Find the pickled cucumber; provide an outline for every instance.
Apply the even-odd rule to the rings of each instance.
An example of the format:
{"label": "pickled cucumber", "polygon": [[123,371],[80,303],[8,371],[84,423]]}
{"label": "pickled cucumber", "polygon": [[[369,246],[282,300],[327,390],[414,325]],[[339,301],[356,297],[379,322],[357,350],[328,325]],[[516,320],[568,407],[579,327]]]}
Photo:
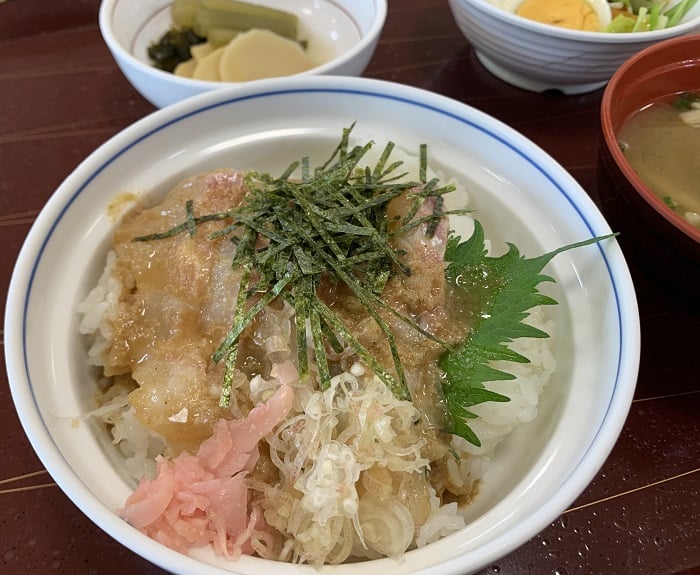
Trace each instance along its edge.
{"label": "pickled cucumber", "polygon": [[241,30],[226,28],[210,28],[207,38],[210,43],[215,46],[223,46],[229,43],[237,36],[245,30]]}
{"label": "pickled cucumber", "polygon": [[[289,39],[296,40],[298,23],[296,15],[285,11],[237,0],[175,0],[172,5],[172,18],[177,27],[191,27],[198,36],[208,37],[212,29],[225,29],[240,32],[255,28],[269,30]],[[217,34],[222,35],[219,30]]]}
{"label": "pickled cucumber", "polygon": [[195,45],[203,42],[207,39],[197,35],[189,28],[177,29],[167,31],[158,41],[151,44],[148,48],[148,55],[155,64],[156,67],[172,73],[178,64],[191,58],[190,48]]}
{"label": "pickled cucumber", "polygon": [[171,17],[176,28],[192,28],[197,10],[199,6],[199,0],[175,0],[171,7]]}

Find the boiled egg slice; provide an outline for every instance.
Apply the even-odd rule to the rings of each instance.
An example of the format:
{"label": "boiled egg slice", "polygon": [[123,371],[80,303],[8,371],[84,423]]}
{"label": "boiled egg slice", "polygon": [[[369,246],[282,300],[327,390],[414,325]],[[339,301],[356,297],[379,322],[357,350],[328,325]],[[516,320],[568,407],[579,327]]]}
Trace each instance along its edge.
{"label": "boiled egg slice", "polygon": [[547,24],[571,29],[602,32],[612,19],[611,7],[606,0],[504,0],[501,6],[505,10],[525,18]]}

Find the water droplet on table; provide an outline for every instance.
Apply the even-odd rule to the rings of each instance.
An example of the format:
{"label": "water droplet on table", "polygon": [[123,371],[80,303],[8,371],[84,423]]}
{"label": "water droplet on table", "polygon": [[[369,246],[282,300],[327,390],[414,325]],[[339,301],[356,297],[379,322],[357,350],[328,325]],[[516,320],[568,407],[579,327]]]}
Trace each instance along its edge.
{"label": "water droplet on table", "polygon": [[621,530],[625,531],[629,528],[629,524],[627,520],[623,518],[617,518],[613,520],[613,525],[617,528]]}

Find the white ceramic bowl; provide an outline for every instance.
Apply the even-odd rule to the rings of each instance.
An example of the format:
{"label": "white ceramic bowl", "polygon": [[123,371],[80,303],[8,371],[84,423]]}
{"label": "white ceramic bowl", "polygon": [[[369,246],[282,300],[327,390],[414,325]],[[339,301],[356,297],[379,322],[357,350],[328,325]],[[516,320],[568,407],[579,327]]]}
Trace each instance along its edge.
{"label": "white ceramic bowl", "polygon": [[[99,25],[103,38],[119,67],[130,82],[144,97],[157,107],[163,107],[193,95],[223,87],[227,83],[204,81],[181,77],[155,68],[149,58],[147,51],[149,45],[158,39],[171,27],[170,8],[173,0],[102,0],[99,12]],[[316,55],[324,63],[299,75],[324,74],[358,76],[365,70],[374,52],[386,18],[387,0],[249,0],[255,3],[288,11],[298,16],[300,36],[308,39],[308,50]]]}
{"label": "white ceramic bowl", "polygon": [[559,90],[565,94],[578,94],[592,91],[605,85],[620,64],[637,52],[661,40],[700,31],[700,3],[696,4],[678,25],[663,30],[629,33],[586,32],[547,25],[521,17],[500,8],[497,0],[449,0],[450,7],[459,28],[474,48],[478,59],[495,76],[513,85],[531,91]]}
{"label": "white ceramic bowl", "polygon": [[[535,256],[568,243],[610,233],[609,225],[578,183],[544,151],[506,125],[462,103],[412,87],[363,78],[308,76],[261,81],[206,93],[155,112],[109,140],[88,157],[54,193],[36,220],[19,255],[8,295],[4,340],[11,392],[24,428],[41,461],[70,499],[103,530],[136,553],[176,574],[220,575],[228,570],[247,575],[318,575],[314,567],[276,563],[248,556],[229,564],[209,553],[188,558],[156,543],[120,519],[115,512],[133,488],[121,472],[123,463],[102,433],[78,418],[94,405],[95,375],[88,370],[76,307],[101,274],[113,227],[108,206],[122,192],[164,193],[184,176],[221,166],[280,172],[301,154],[324,160],[344,127],[357,122],[353,133],[359,138],[389,138],[409,151],[426,142],[433,166],[459,179],[469,192],[472,204],[496,248],[511,240],[527,255]],[[531,423],[518,428],[498,448],[475,501],[466,510],[467,528],[401,558],[323,568],[328,575],[358,575],[362,573],[460,575],[482,568],[526,542],[559,516],[589,484],[612,449],[628,413],[638,374],[640,335],[636,298],[626,263],[615,239],[558,255],[545,270],[558,281],[543,288],[560,303],[550,309],[557,333],[552,347],[559,366],[540,402],[540,415]]]}

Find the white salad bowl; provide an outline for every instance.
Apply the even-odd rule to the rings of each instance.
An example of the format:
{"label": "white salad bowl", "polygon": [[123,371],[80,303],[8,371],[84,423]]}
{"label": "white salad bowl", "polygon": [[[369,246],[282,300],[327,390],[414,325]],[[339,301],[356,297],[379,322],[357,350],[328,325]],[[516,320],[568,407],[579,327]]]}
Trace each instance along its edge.
{"label": "white salad bowl", "polygon": [[[561,166],[528,139],[491,117],[462,103],[416,88],[370,79],[309,76],[268,80],[210,92],[152,113],[109,140],[83,161],[55,192],[33,225],[19,256],[9,289],[5,327],[5,351],[11,391],[22,424],[36,452],[60,488],[95,524],[135,553],[175,574],[316,575],[317,567],[280,563],[248,556],[230,563],[204,548],[186,557],[148,538],[120,518],[116,512],[134,487],[124,472],[123,460],[103,430],[82,417],[95,405],[96,377],[87,364],[87,347],[79,332],[77,307],[100,276],[111,240],[115,199],[126,193],[161,195],[187,175],[223,166],[279,173],[302,155],[324,160],[343,129],[356,122],[353,133],[360,139],[390,140],[410,152],[427,143],[431,167],[461,182],[495,252],[502,252],[506,241],[515,243],[524,255],[533,257],[570,243],[612,232],[589,196]],[[624,424],[636,384],[640,346],[639,318],[635,294],[626,263],[615,239],[560,253],[544,270],[557,281],[541,288],[560,303],[548,310],[556,330],[552,342],[557,368],[540,401],[538,417],[512,432],[496,449],[474,502],[465,508],[466,527],[438,541],[398,557],[322,568],[322,574],[351,575],[362,573],[460,575],[478,570],[526,542],[558,517],[589,484],[609,454]]]}
{"label": "white salad bowl", "polygon": [[[156,68],[148,55],[147,48],[173,26],[170,11],[172,0],[102,0],[99,11],[99,27],[105,43],[122,72],[141,95],[157,107],[163,107],[193,95],[219,88],[231,83],[198,80],[179,76]],[[308,41],[308,50],[322,63],[300,75],[324,74],[358,76],[365,70],[374,52],[386,19],[387,0],[247,0],[251,3],[287,11],[297,16],[300,36]]]}
{"label": "white salad bowl", "polygon": [[[448,0],[456,23],[473,48],[479,61],[493,74],[502,80],[522,89],[537,92],[556,90],[568,95],[590,92],[603,87],[621,64],[634,54],[659,41],[700,31],[700,3],[696,4],[677,25],[660,30],[625,33],[594,32],[562,28],[526,19],[502,8],[504,0]],[[672,5],[681,0],[672,0]]]}

